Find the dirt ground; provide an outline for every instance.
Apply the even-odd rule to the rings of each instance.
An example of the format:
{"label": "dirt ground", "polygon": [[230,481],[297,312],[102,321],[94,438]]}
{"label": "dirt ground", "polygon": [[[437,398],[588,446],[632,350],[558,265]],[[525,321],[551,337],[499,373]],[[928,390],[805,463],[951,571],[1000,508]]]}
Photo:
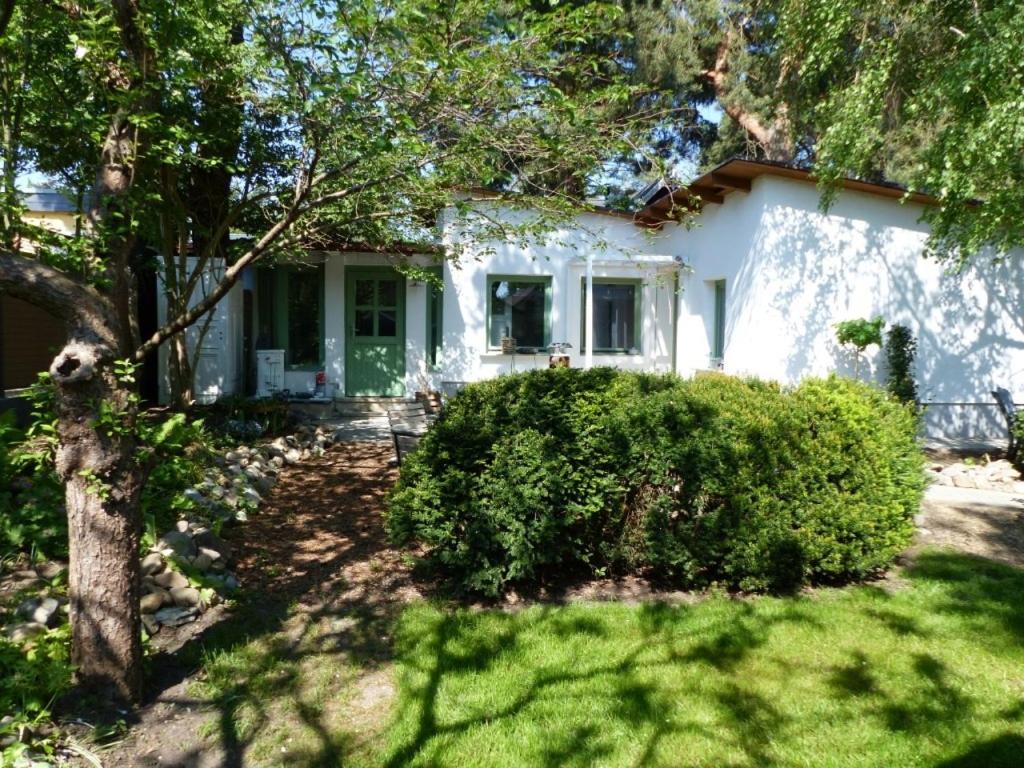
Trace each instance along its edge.
{"label": "dirt ground", "polygon": [[[236,548],[238,578],[248,592],[266,599],[265,615],[253,621],[252,606],[245,616],[234,616],[231,608],[211,609],[200,622],[156,636],[150,699],[136,714],[123,742],[96,752],[105,768],[144,768],[148,766],[215,768],[245,765],[245,745],[205,732],[218,710],[192,694],[197,675],[195,650],[214,643],[232,621],[255,623],[262,632],[301,636],[306,625],[332,617],[353,617],[334,619],[329,637],[317,638],[337,651],[385,659],[390,652],[385,630],[398,607],[420,595],[402,555],[387,546],[382,517],[384,497],[396,478],[388,443],[351,443],[338,445],[322,458],[284,472],[259,513],[223,535]],[[390,677],[371,667],[364,680],[357,680],[349,717],[358,721],[385,713],[391,692]]]}
{"label": "dirt ground", "polygon": [[[382,516],[385,496],[396,478],[390,443],[356,442],[339,444],[320,459],[284,472],[258,515],[223,535],[236,546],[238,578],[253,598],[246,613],[222,606],[208,612],[200,622],[157,636],[150,676],[150,699],[130,720],[123,741],[96,753],[106,768],[147,768],[160,765],[182,768],[237,768],[254,763],[246,755],[250,744],[224,725],[225,710],[193,694],[202,675],[199,651],[216,646],[226,634],[235,643],[240,633],[284,639],[287,650],[309,642],[309,626],[328,627],[312,634],[314,643],[365,662],[344,697],[344,720],[369,739],[383,727],[394,692],[391,676],[389,630],[402,605],[421,596],[426,587],[412,579],[407,558],[387,545]],[[1004,494],[932,487],[920,516],[917,545],[946,545],[1024,568],[1024,504]],[[513,594],[502,607],[513,611],[535,600],[648,600],[691,601],[698,598],[686,592],[656,592],[642,579],[604,580],[521,598]],[[220,730],[209,726],[220,717]]]}
{"label": "dirt ground", "polygon": [[933,486],[927,491],[921,514],[917,519],[918,527],[916,542],[918,546],[932,545],[953,547],[962,551],[1019,567],[1024,567],[1024,500],[1007,493],[940,486]]}

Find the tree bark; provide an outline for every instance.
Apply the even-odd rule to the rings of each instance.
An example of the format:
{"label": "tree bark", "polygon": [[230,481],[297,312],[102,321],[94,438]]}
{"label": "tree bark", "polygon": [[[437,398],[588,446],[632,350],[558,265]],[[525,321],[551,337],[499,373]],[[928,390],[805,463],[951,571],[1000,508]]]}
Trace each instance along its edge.
{"label": "tree bark", "polygon": [[169,392],[172,406],[183,410],[189,407],[194,400],[194,372],[191,362],[185,332],[172,337],[169,343],[168,356]]}
{"label": "tree bark", "polygon": [[[79,381],[72,378],[95,347],[72,339],[54,361],[50,371],[57,386],[58,433],[60,441],[56,462],[57,472],[65,484],[70,546],[69,589],[73,661],[80,684],[112,700],[135,701],[140,696],[142,651],[139,627],[139,553],[141,530],[140,495],[145,472],[137,459],[132,429],[136,415],[134,393],[116,379],[110,359],[97,359],[95,373]],[[97,427],[100,406],[116,411],[118,428],[109,431]]]}
{"label": "tree bark", "polygon": [[781,102],[774,118],[770,123],[766,122],[758,115],[744,108],[730,97],[728,77],[732,45],[736,45],[740,36],[736,28],[730,24],[717,48],[714,66],[703,74],[714,90],[716,99],[725,113],[737,123],[759,145],[767,160],[786,163],[793,161],[796,153],[796,146],[791,133],[791,126],[786,105]]}

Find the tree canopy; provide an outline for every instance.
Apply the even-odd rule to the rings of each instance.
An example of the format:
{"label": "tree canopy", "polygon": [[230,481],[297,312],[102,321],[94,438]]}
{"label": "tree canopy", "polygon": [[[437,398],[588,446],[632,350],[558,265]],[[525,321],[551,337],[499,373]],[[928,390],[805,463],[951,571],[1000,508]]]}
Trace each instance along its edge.
{"label": "tree canopy", "polygon": [[885,177],[936,197],[939,204],[925,214],[931,226],[931,254],[961,264],[989,245],[998,256],[1024,244],[1024,83],[1024,4],[1016,0],[881,1],[847,0],[820,3],[809,0],[787,0],[780,4],[780,37],[785,56],[798,63],[801,80],[828,95],[820,103],[803,102],[819,131],[814,154],[815,173],[832,189],[843,176]]}

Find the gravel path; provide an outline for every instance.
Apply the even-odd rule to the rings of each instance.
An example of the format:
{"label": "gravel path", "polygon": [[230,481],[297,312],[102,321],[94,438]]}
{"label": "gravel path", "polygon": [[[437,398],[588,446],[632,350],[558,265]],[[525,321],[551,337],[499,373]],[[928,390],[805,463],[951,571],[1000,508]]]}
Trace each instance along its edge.
{"label": "gravel path", "polygon": [[1020,495],[993,491],[968,489],[933,485],[928,489],[919,522],[917,544],[947,546],[1015,566],[1024,567],[1024,500]]}

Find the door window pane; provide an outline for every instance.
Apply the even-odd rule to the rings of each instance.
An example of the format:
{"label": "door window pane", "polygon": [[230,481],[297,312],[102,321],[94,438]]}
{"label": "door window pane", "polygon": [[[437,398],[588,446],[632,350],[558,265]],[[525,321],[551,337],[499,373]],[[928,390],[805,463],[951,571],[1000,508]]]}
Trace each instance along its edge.
{"label": "door window pane", "polygon": [[359,306],[372,306],[374,303],[375,281],[371,280],[360,279],[355,282],[355,304]]}
{"label": "door window pane", "polygon": [[546,347],[546,282],[505,280],[496,279],[491,281],[490,292],[490,347],[500,347],[502,338],[508,336],[515,339],[518,347]]}
{"label": "door window pane", "polygon": [[397,335],[397,314],[395,309],[383,309],[378,312],[378,336],[385,337],[393,337]]}
{"label": "door window pane", "polygon": [[[636,311],[636,298],[637,288],[636,284],[602,283],[594,281],[593,319],[594,349],[598,350],[627,352],[637,347]],[[585,322],[586,285],[584,285],[583,295],[584,301],[583,317]]]}
{"label": "door window pane", "polygon": [[320,362],[321,334],[320,326],[321,274],[319,270],[305,270],[295,269],[288,274],[287,307],[288,316],[287,320],[289,363],[295,365],[316,364]]}
{"label": "door window pane", "polygon": [[354,335],[359,336],[374,336],[374,311],[365,309],[356,309],[354,315]]}
{"label": "door window pane", "polygon": [[379,300],[380,307],[393,307],[397,306],[397,281],[393,280],[382,280],[378,282]]}

